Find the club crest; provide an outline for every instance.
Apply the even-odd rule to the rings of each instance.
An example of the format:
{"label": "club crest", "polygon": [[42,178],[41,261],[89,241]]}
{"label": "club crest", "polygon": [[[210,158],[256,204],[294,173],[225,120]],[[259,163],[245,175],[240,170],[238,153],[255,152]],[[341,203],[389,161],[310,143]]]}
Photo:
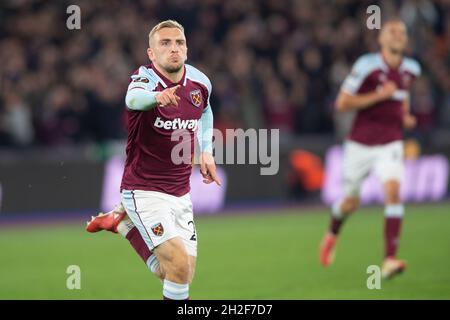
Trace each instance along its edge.
{"label": "club crest", "polygon": [[162,236],[164,232],[164,229],[161,223],[158,223],[154,225],[151,228],[152,232],[157,236]]}
{"label": "club crest", "polygon": [[191,102],[195,105],[193,106],[199,107],[201,105],[202,97],[201,91],[197,89],[190,92],[190,94]]}

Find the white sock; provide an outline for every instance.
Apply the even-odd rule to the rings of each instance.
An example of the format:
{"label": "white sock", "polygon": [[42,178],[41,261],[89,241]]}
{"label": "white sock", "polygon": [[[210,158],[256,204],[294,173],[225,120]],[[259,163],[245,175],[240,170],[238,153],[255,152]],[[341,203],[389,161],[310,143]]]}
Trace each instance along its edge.
{"label": "white sock", "polygon": [[173,300],[185,300],[189,298],[189,285],[188,283],[184,284],[179,284],[165,279],[163,285],[163,296],[166,298]]}
{"label": "white sock", "polygon": [[385,206],[385,217],[396,218],[402,218],[404,214],[404,208],[403,204],[391,204]]}
{"label": "white sock", "polygon": [[123,220],[119,223],[117,227],[117,231],[124,237],[126,237],[129,231],[135,226],[128,216],[129,215],[126,215]]}
{"label": "white sock", "polygon": [[146,263],[151,272],[155,274],[156,272],[159,268],[160,264],[155,254],[152,254],[148,259]]}
{"label": "white sock", "polygon": [[341,208],[342,204],[343,201],[341,199],[333,204],[331,209],[331,213],[333,217],[339,220],[342,219],[343,216]]}
{"label": "white sock", "polygon": [[117,204],[114,208],[113,211],[113,212],[120,213],[124,212],[126,211],[122,203]]}

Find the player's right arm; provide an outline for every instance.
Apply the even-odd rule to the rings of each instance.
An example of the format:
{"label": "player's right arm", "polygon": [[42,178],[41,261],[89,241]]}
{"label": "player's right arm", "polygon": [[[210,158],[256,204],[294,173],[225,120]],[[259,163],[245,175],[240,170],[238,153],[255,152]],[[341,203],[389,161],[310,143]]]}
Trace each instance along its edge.
{"label": "player's right arm", "polygon": [[343,83],[340,91],[336,100],[336,109],[341,112],[365,109],[370,107],[381,101],[388,99],[393,95],[397,88],[394,82],[390,81],[385,82],[382,86],[370,92],[362,93],[358,93],[361,86],[369,74],[372,72],[374,63],[371,55],[365,55],[358,59],[352,68],[351,73],[346,78]]}
{"label": "player's right arm", "polygon": [[138,74],[132,76],[125,99],[125,103],[130,110],[139,111],[147,111],[157,106],[162,106],[162,107],[173,104],[178,105],[179,98],[176,94],[176,90],[178,89],[179,85],[164,90],[159,92],[157,91],[153,91],[156,86],[148,76]]}
{"label": "player's right arm", "polygon": [[371,92],[360,94],[351,94],[341,89],[337,98],[336,103],[336,109],[342,112],[356,110],[364,109],[370,107],[379,102],[387,99],[391,97],[397,88],[394,82],[390,81],[386,81],[383,85],[379,90],[375,90]]}

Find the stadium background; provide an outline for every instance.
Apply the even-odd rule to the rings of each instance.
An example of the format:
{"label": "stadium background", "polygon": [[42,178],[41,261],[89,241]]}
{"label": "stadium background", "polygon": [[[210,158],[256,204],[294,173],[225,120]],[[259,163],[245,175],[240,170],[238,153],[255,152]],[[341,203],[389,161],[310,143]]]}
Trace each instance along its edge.
{"label": "stadium background", "polygon": [[[195,189],[199,195],[210,193],[206,201],[200,196],[197,204],[200,256],[196,279],[192,288],[193,298],[217,299],[242,298],[284,299],[325,298],[450,298],[450,259],[448,169],[450,149],[450,3],[444,0],[388,1],[220,1],[216,0],[120,1],[23,1],[3,1],[0,5],[0,269],[0,298],[160,298],[159,286],[123,239],[107,234],[91,235],[84,232],[84,219],[115,202],[113,182],[117,179],[124,148],[123,102],[129,74],[146,62],[147,33],[158,21],[172,17],[184,25],[189,47],[189,62],[205,72],[213,82],[212,103],[216,128],[223,130],[237,128],[280,128],[280,172],[275,176],[261,176],[257,165],[220,165],[227,182],[226,188]],[[329,184],[329,154],[342,141],[351,120],[351,115],[336,115],[333,111],[333,101],[341,83],[356,58],[365,52],[377,50],[376,31],[366,28],[366,8],[374,3],[381,6],[382,18],[400,14],[408,26],[410,41],[409,54],[420,61],[423,71],[412,92],[412,111],[418,118],[418,127],[408,134],[407,155],[411,172],[406,192],[407,214],[400,252],[410,263],[410,269],[403,277],[384,284],[382,290],[368,290],[366,286],[366,266],[380,263],[382,243],[382,207],[376,206],[362,209],[345,228],[335,267],[328,270],[320,269],[317,260],[318,243],[328,223],[324,188],[333,194],[338,184]],[[79,265],[82,271],[82,290],[68,290],[65,285],[68,265]],[[77,4],[81,10],[81,30],[68,30],[66,7]],[[380,199],[376,186],[367,190],[367,204],[376,204]]]}

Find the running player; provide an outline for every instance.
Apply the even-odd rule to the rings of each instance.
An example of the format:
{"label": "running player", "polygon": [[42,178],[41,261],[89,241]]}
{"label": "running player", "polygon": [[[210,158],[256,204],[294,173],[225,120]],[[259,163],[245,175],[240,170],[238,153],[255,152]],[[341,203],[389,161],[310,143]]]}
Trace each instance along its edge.
{"label": "running player", "polygon": [[321,243],[319,255],[321,264],[327,266],[332,263],[338,234],[346,218],[359,207],[359,191],[364,180],[372,170],[383,183],[385,209],[385,255],[382,267],[382,277],[389,278],[403,271],[407,264],[396,257],[404,208],[400,198],[400,185],[403,174],[403,128],[413,128],[417,122],[410,112],[409,89],[414,79],[420,75],[420,66],[417,61],[403,56],[408,40],[405,24],[401,20],[393,19],[383,23],[378,39],[382,51],[363,55],[357,60],[342,86],[336,101],[336,107],[338,112],[356,111],[356,116],[350,134],[344,144],[344,155],[343,178],[344,198],[333,205],[330,226]]}
{"label": "running player", "polygon": [[[101,214],[90,221],[87,227],[88,232],[108,230],[125,236],[153,273],[163,281],[163,299],[180,300],[189,299],[189,285],[192,280],[196,264],[197,248],[197,238],[193,216],[189,180],[192,168],[191,162],[193,154],[197,128],[201,153],[200,157],[201,171],[205,183],[220,182],[216,175],[216,169],[212,153],[213,116],[210,105],[211,85],[210,80],[199,70],[185,63],[187,56],[187,46],[183,28],[177,21],[167,20],[156,25],[149,34],[149,47],[147,51],[151,64],[146,66],[142,66],[132,75],[126,96],[128,127],[127,155],[121,187],[122,203],[107,214]],[[190,150],[186,161],[180,161],[178,152],[171,152],[181,143]]]}

